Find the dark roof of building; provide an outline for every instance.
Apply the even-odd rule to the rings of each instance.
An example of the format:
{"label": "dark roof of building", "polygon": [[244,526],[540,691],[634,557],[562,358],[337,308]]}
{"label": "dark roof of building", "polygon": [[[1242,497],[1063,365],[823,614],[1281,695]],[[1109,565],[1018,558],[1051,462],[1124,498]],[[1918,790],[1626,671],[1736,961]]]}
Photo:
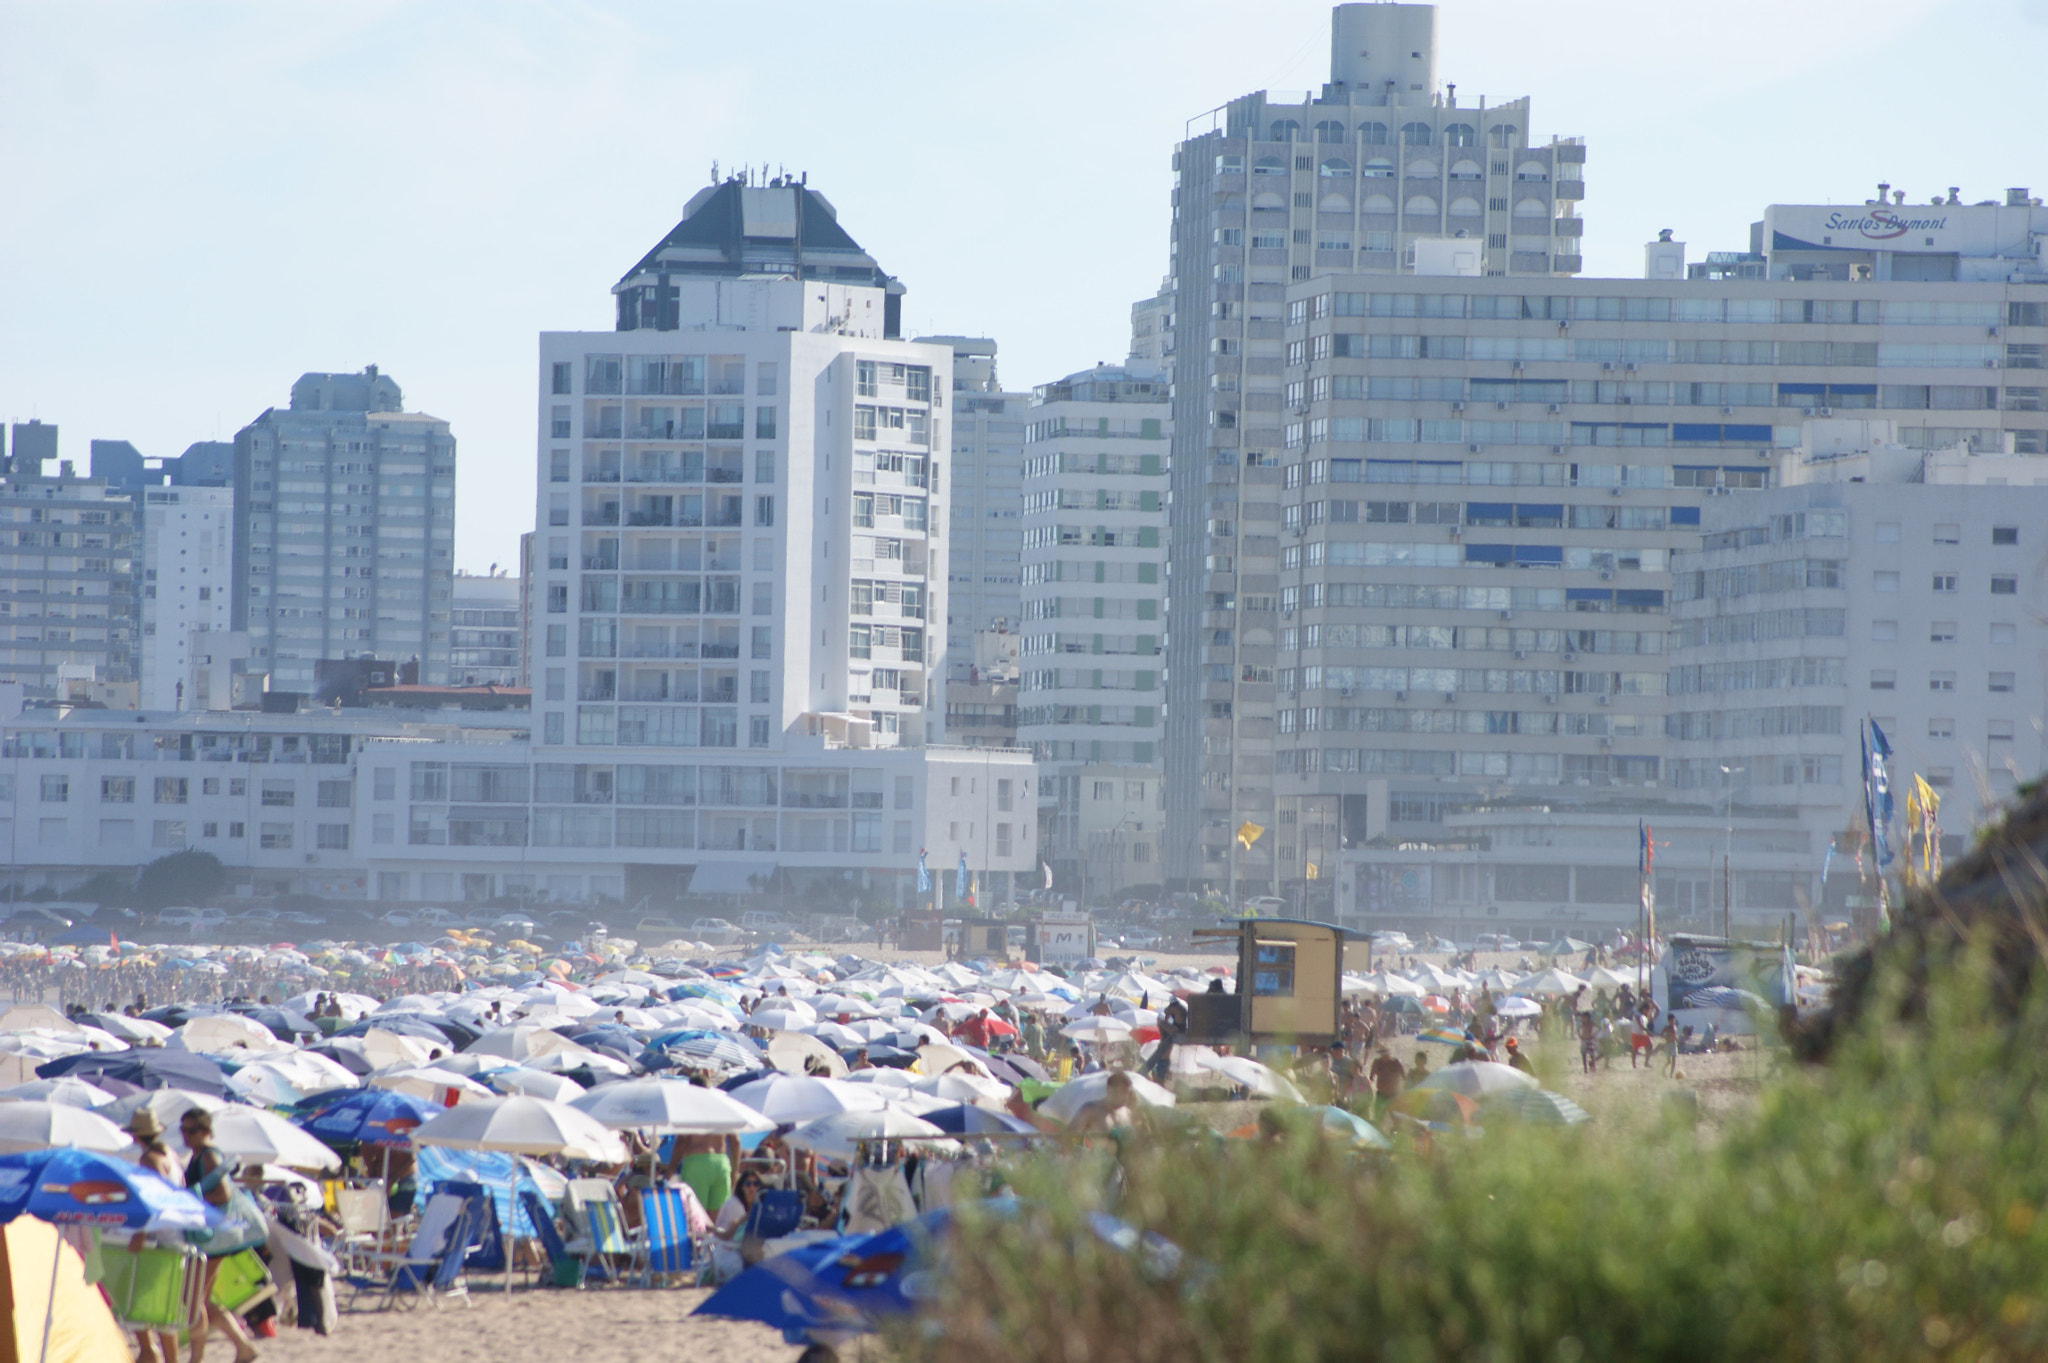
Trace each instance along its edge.
{"label": "dark roof of building", "polygon": [[733,177],[694,196],[684,218],[619,280],[621,288],[641,276],[659,272],[730,277],[769,272],[817,277],[821,266],[830,271],[828,278],[885,285],[890,279],[841,225],[828,200],[795,179],[779,179],[757,187]]}

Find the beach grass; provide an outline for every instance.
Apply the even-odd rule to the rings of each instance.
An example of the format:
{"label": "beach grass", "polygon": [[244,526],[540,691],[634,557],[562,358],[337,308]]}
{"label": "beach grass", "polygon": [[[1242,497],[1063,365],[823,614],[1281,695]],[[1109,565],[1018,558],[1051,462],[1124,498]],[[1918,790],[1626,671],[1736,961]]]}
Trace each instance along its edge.
{"label": "beach grass", "polygon": [[[1301,1126],[1271,1140],[1219,1140],[1210,1121],[1163,1125],[1125,1144],[1120,1175],[1055,1154],[1015,1166],[1021,1217],[963,1215],[934,1314],[895,1344],[907,1357],[1016,1363],[1286,1363],[1328,1359],[1438,1360],[2043,1358],[2048,1349],[2048,1007],[2035,997],[2014,1017],[1991,1004],[1983,950],[1940,973],[1910,1028],[1870,1009],[1824,1069],[1757,1057],[1709,1058],[1745,1096],[1699,1123],[1695,1103],[1599,1103],[1603,1075],[1570,1078],[1596,1119],[1579,1128],[1493,1125],[1482,1139],[1437,1138],[1430,1150],[1363,1158]],[[1089,1217],[1104,1210],[1161,1241],[1118,1246]],[[1646,1076],[1612,1077],[1641,1096],[1668,1092]]]}

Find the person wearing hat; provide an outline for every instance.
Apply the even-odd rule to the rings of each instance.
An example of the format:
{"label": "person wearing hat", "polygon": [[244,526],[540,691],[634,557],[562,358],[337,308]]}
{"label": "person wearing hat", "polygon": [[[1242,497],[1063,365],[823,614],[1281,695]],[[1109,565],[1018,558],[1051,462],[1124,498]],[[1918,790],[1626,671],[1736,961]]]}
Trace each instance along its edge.
{"label": "person wearing hat", "polygon": [[[141,1106],[131,1115],[127,1129],[140,1151],[137,1165],[158,1175],[174,1186],[183,1186],[182,1177],[164,1139],[164,1127],[155,1112],[146,1106]],[[168,1329],[138,1331],[139,1363],[175,1363],[178,1353],[177,1331]],[[142,1251],[155,1237],[139,1231],[131,1239],[128,1247],[131,1253]],[[182,1245],[182,1236],[172,1232],[167,1238],[169,1244]]]}
{"label": "person wearing hat", "polygon": [[1525,1054],[1521,1051],[1517,1037],[1508,1037],[1505,1042],[1507,1053],[1507,1064],[1513,1068],[1526,1072],[1533,1072],[1532,1067]]}

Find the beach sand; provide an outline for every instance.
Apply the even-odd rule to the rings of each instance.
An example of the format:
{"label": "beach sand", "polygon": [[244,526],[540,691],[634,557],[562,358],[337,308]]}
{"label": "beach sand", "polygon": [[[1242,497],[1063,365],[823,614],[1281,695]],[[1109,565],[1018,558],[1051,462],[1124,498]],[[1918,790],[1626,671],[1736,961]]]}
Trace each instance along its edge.
{"label": "beach sand", "polygon": [[[686,1359],[693,1363],[791,1363],[802,1350],[783,1343],[779,1333],[754,1324],[688,1316],[709,1292],[690,1289],[650,1290],[612,1289],[568,1290],[516,1288],[508,1297],[494,1290],[497,1279],[472,1279],[473,1310],[456,1301],[413,1309],[343,1311],[335,1335],[323,1338],[309,1331],[281,1328],[275,1340],[258,1341],[263,1358],[281,1363],[378,1363],[417,1360],[431,1363],[648,1363],[652,1360]],[[209,1343],[208,1358],[229,1359],[233,1353],[224,1337]]]}

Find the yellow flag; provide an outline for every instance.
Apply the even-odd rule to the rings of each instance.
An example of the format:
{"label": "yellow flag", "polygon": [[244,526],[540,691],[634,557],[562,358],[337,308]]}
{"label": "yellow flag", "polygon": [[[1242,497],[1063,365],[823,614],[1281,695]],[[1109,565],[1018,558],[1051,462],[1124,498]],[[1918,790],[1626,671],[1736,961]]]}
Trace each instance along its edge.
{"label": "yellow flag", "polygon": [[1906,855],[1901,869],[1902,879],[1909,886],[1915,883],[1916,873],[1912,852],[1913,838],[1921,832],[1921,808],[1918,789],[1918,776],[1914,786],[1908,788],[1906,803]]}
{"label": "yellow flag", "polygon": [[1263,826],[1247,820],[1236,831],[1236,839],[1246,850],[1261,837],[1266,830]]}
{"label": "yellow flag", "polygon": [[1305,868],[1305,878],[1312,881],[1318,879],[1319,868],[1317,863],[1313,862],[1307,862]]}

